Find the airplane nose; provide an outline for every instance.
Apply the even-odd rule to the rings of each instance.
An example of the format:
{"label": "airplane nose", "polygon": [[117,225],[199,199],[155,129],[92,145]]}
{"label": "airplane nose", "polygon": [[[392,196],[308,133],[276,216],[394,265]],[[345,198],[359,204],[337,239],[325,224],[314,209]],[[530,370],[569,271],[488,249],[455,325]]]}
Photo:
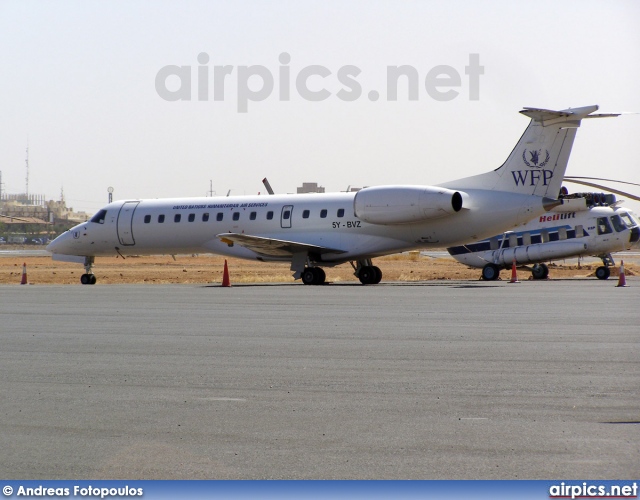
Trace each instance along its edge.
{"label": "airplane nose", "polygon": [[60,236],[58,236],[46,246],[46,250],[51,253],[57,253],[55,249],[59,247],[59,240]]}
{"label": "airplane nose", "polygon": [[66,231],[66,232],[62,234],[57,237],[47,245],[46,250],[51,253],[54,254],[58,253],[59,254],[65,253],[65,250],[68,245],[68,242],[70,238],[70,231]]}

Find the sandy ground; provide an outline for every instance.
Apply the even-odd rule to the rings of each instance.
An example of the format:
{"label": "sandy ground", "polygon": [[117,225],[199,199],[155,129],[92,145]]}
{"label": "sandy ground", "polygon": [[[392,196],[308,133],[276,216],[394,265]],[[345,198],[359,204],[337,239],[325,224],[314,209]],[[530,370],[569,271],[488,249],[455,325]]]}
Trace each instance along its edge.
{"label": "sandy ground", "polygon": [[[181,255],[174,260],[171,256],[113,258],[97,258],[94,271],[99,284],[145,283],[154,284],[179,283],[221,283],[225,257],[210,255]],[[375,259],[374,264],[383,270],[383,281],[462,280],[478,280],[482,271],[478,269],[470,269],[449,258],[435,258],[409,253]],[[27,265],[27,279],[30,284],[80,284],[80,277],[84,272],[82,265],[53,261],[50,257],[12,256],[0,258],[0,284],[20,284],[23,264]],[[266,263],[227,258],[231,283],[294,282],[287,263]],[[580,265],[550,264],[550,279],[582,278],[594,276],[594,271],[600,264],[596,261]],[[349,263],[326,269],[327,282],[358,282]],[[640,264],[625,264],[625,275],[630,276],[640,274]],[[530,273],[525,270],[518,270],[519,280],[530,280]],[[503,269],[501,279],[510,280],[511,272]],[[612,269],[611,278],[618,277],[618,268]]]}

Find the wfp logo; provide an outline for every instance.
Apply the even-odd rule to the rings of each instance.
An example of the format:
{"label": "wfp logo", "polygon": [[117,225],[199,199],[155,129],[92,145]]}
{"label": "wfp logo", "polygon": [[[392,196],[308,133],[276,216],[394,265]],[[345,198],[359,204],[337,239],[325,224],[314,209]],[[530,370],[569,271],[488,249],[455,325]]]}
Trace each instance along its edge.
{"label": "wfp logo", "polygon": [[[541,181],[544,186],[548,185],[549,181],[553,176],[553,171],[542,168],[550,161],[550,154],[548,150],[544,149],[545,157],[541,162],[542,150],[531,150],[523,149],[522,158],[525,165],[533,170],[525,170],[511,171],[516,186],[523,185],[535,186]],[[534,170],[536,169],[541,169],[543,170]]]}
{"label": "wfp logo", "polygon": [[[522,158],[524,162],[528,167],[533,168],[541,168],[545,166],[549,161],[550,157],[548,150],[545,150],[546,156],[544,161],[540,161],[541,150],[530,150],[524,149],[523,151]],[[529,162],[527,159],[527,151],[530,155]]]}

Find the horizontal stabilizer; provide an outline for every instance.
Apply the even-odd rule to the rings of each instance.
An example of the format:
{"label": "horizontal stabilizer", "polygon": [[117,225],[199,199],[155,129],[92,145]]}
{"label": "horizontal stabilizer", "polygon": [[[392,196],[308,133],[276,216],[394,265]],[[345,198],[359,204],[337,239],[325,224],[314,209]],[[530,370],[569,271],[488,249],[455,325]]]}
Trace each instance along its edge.
{"label": "horizontal stabilizer", "polygon": [[[592,105],[579,108],[571,108],[559,111],[537,108],[533,108],[525,107],[520,113],[531,118],[533,120],[540,123],[544,126],[547,126],[559,123],[578,121],[586,117],[597,116],[604,116],[602,115],[590,115],[600,108],[596,105]],[[609,114],[608,116],[619,116],[617,115]]]}
{"label": "horizontal stabilizer", "polygon": [[216,236],[224,243],[231,244],[236,243],[260,255],[275,257],[290,257],[295,254],[304,253],[312,253],[321,255],[328,253],[347,253],[343,250],[335,249],[309,244],[256,236],[234,233],[221,233]]}

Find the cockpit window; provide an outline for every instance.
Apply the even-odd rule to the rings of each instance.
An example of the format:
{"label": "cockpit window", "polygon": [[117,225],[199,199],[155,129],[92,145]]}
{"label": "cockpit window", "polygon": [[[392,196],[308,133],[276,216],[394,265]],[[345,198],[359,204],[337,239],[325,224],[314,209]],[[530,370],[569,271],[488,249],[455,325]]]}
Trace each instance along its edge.
{"label": "cockpit window", "polygon": [[106,210],[102,209],[93,216],[90,220],[90,222],[101,224],[104,224],[105,219],[107,214]]}
{"label": "cockpit window", "polygon": [[610,217],[612,223],[617,233],[625,230],[626,229],[626,225],[625,224],[619,215],[615,215]]}
{"label": "cockpit window", "polygon": [[637,226],[637,223],[633,217],[628,213],[621,213],[620,216],[625,223],[627,227],[633,227]]}
{"label": "cockpit window", "polygon": [[612,229],[608,221],[608,217],[602,217],[597,219],[597,233],[600,235],[605,234],[612,233]]}

